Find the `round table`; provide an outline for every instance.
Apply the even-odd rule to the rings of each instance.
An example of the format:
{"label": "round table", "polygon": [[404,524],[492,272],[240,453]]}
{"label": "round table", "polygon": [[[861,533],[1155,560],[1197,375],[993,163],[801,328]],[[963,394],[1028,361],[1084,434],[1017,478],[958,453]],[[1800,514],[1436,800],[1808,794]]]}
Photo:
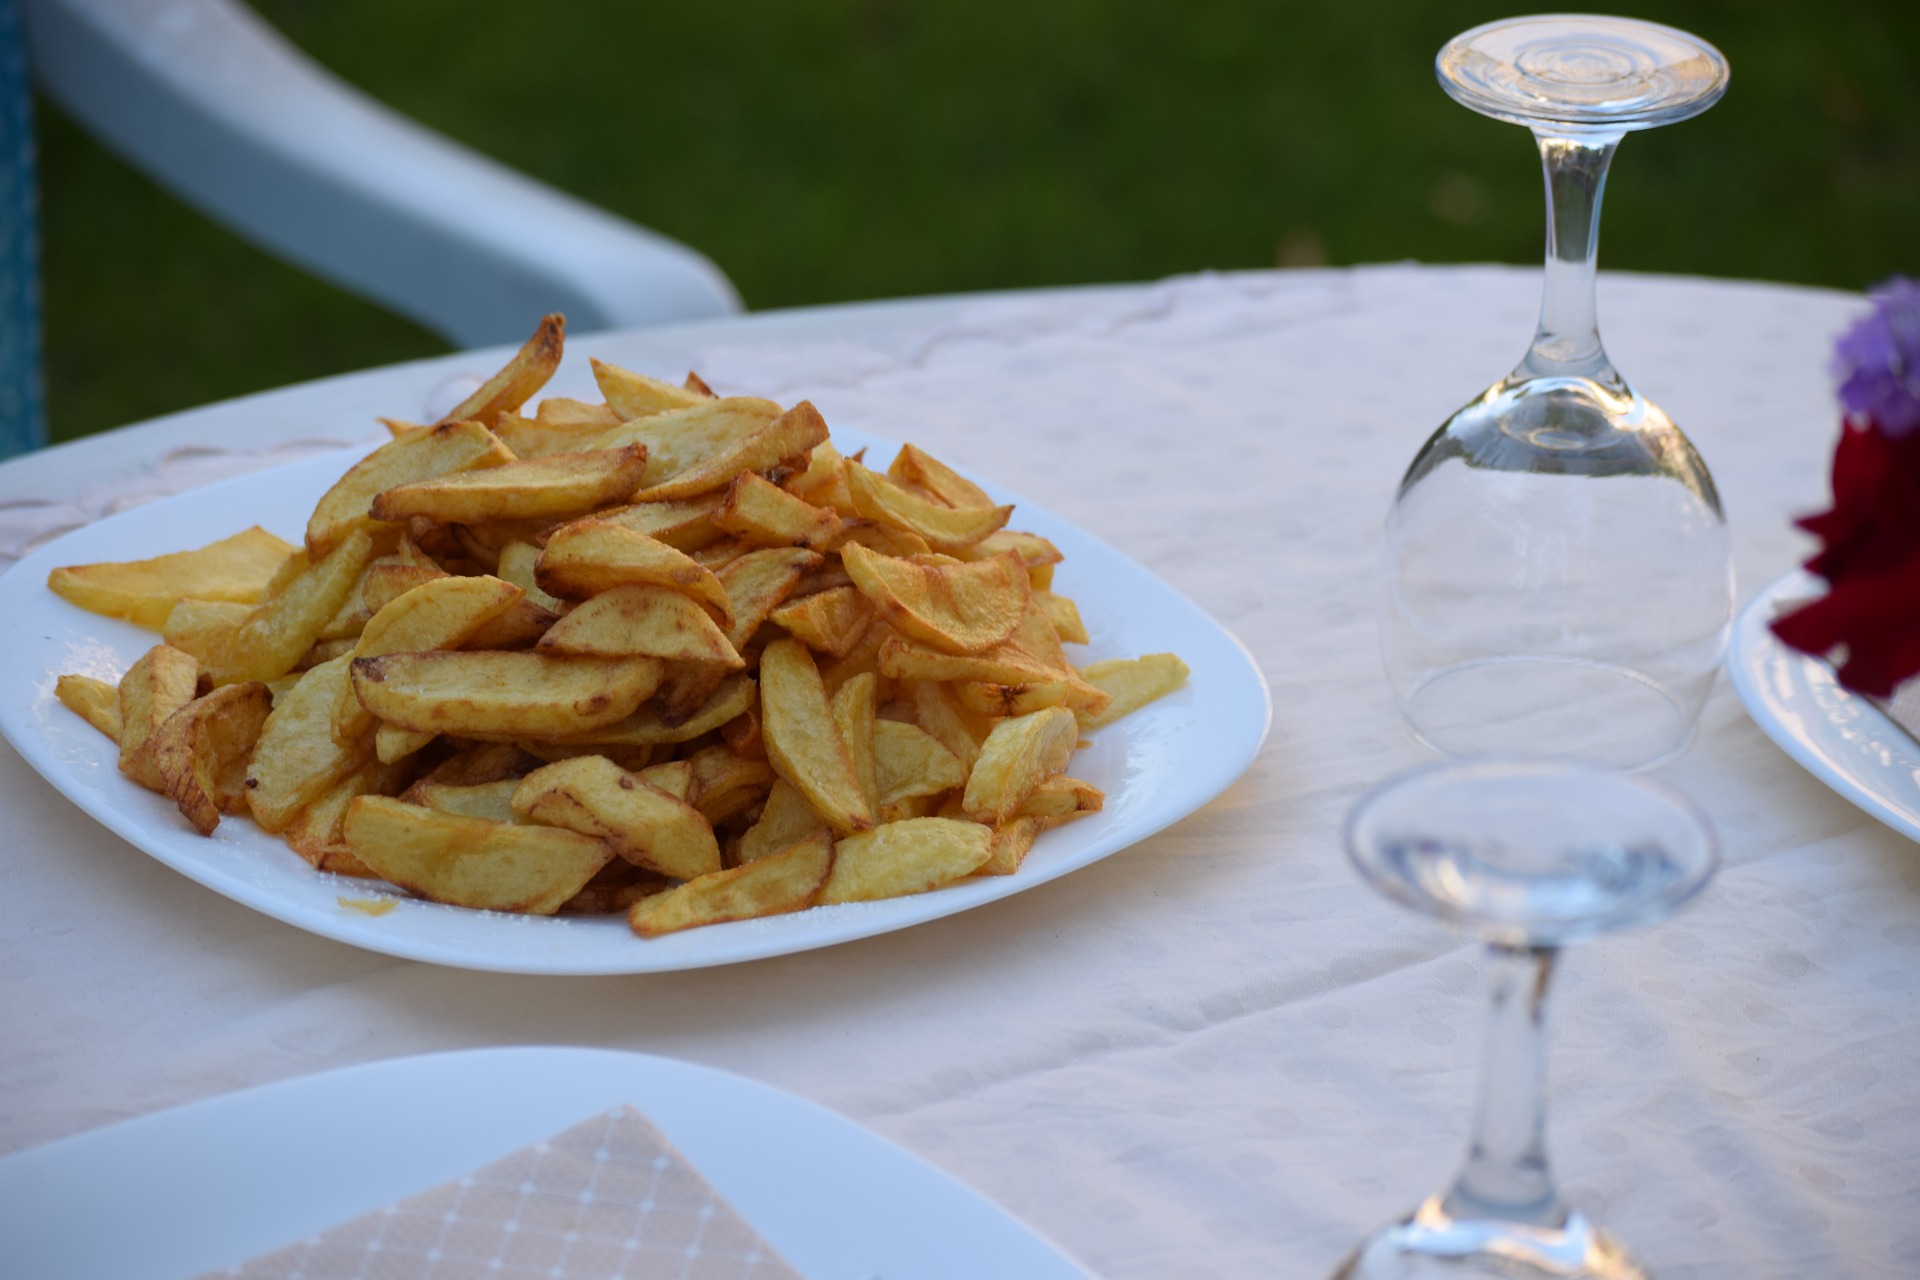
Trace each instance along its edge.
{"label": "round table", "polygon": [[[832,1107],[962,1178],[1110,1279],[1322,1275],[1356,1237],[1442,1183],[1461,1154],[1481,1053],[1480,959],[1472,941],[1380,901],[1347,869],[1336,839],[1342,812],[1367,785],[1420,758],[1397,730],[1374,644],[1374,571],[1381,520],[1403,467],[1436,424],[1520,356],[1537,308],[1537,270],[1399,266],[1203,276],[1146,285],[829,308],[575,339],[551,394],[590,394],[585,353],[665,376],[693,367],[719,390],[814,402],[830,421],[906,441],[1012,486],[1118,547],[1195,600],[1245,642],[1273,687],[1274,732],[1245,777],[1198,814],[1108,860],[988,907],[858,943],[734,967],[620,978],[518,978],[402,962],[305,934],[205,891],[108,834],[0,747],[0,873],[0,1153],[241,1087],[397,1055],[507,1043],[642,1049],[737,1071]],[[1691,750],[1659,775],[1703,804],[1723,835],[1725,868],[1700,903],[1674,921],[1571,951],[1559,982],[1550,1063],[1552,1148],[1566,1189],[1663,1275],[1755,1280],[1920,1273],[1920,850],[1827,791],[1760,734],[1723,680]],[[1686,429],[1712,466],[1730,517],[1743,602],[1807,552],[1790,519],[1821,506],[1837,420],[1826,357],[1860,297],[1756,283],[1604,275],[1602,323],[1619,368]],[[483,352],[346,376],[183,413],[0,465],[0,557],[121,506],[378,433],[373,416],[427,417],[498,360]]]}

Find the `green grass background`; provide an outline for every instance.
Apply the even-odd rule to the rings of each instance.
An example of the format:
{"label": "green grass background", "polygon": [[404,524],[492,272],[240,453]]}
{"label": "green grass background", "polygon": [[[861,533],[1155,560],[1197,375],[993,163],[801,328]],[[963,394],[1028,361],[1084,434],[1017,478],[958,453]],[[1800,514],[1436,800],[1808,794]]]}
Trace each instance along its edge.
{"label": "green grass background", "polygon": [[[727,271],[753,309],[966,290],[1150,279],[1192,270],[1389,261],[1538,261],[1542,221],[1538,166],[1527,134],[1456,107],[1433,83],[1432,55],[1451,34],[1509,11],[1442,0],[1255,3],[1250,0],[724,0],[677,4],[603,0],[501,6],[457,0],[257,0],[261,13],[335,73],[423,123],[522,170],[702,249]],[[1911,1],[1649,0],[1633,14],[1692,29],[1720,45],[1734,68],[1729,95],[1703,118],[1628,138],[1614,167],[1603,224],[1602,267],[1779,280],[1854,289],[1920,265],[1920,6]],[[39,105],[50,428],[58,440],[254,389],[443,351],[440,339],[259,252],[175,201],[97,146],[42,99]]]}

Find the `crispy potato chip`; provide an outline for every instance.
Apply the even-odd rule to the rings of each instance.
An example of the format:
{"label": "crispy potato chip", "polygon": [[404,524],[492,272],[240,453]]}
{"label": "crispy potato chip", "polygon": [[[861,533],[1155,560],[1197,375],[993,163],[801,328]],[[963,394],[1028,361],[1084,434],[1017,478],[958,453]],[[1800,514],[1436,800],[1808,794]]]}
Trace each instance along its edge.
{"label": "crispy potato chip", "polygon": [[499,413],[516,411],[545,385],[561,361],[564,343],[565,320],[561,314],[549,314],[541,319],[533,335],[503,368],[448,414],[442,422],[468,419],[489,420]]}
{"label": "crispy potato chip", "polygon": [[923,537],[933,549],[945,551],[974,545],[1003,526],[1012,513],[1012,506],[954,508],[943,506],[910,492],[886,477],[857,463],[847,462],[846,472],[852,503],[861,515],[903,529]]}
{"label": "crispy potato chip", "polygon": [[721,869],[720,852],[711,827],[697,808],[594,754],[543,766],[519,782],[512,798],[513,811],[524,818],[604,839],[619,857],[676,878],[689,879]]}
{"label": "crispy potato chip", "polygon": [[831,543],[839,531],[841,521],[834,512],[807,503],[752,472],[743,472],[734,479],[712,520],[717,527],[757,547],[804,547],[819,549]]}
{"label": "crispy potato chip", "polygon": [[770,644],[762,655],[760,668],[762,729],[769,761],[776,772],[798,790],[837,834],[850,834],[873,827],[874,817],[852,760],[840,736],[813,658],[799,641],[788,639]]}
{"label": "crispy potato chip", "polygon": [[386,490],[451,474],[500,466],[512,461],[515,455],[479,421],[451,420],[435,428],[404,433],[369,454],[346,472],[322,497],[307,525],[306,546],[310,556],[319,560],[355,528],[369,529],[376,523],[370,511],[375,499]]}
{"label": "crispy potato chip", "polygon": [[554,596],[580,600],[620,586],[649,585],[671,588],[704,605],[723,627],[732,622],[727,592],[713,572],[672,547],[637,532],[606,521],[582,519],[554,532],[534,567],[539,586]]}
{"label": "crispy potato chip", "polygon": [[978,486],[958,474],[910,443],[902,446],[887,472],[888,477],[902,485],[926,491],[946,506],[956,508],[990,508],[995,505],[989,495]]}
{"label": "crispy potato chip", "polygon": [[934,795],[965,785],[968,771],[959,758],[931,735],[914,725],[890,720],[878,720],[872,725],[878,799],[883,807],[909,798]]}
{"label": "crispy potato chip", "polygon": [[1059,708],[1051,708],[1000,722],[986,738],[969,776],[963,799],[964,811],[973,819],[996,827],[1014,815],[1045,778],[1063,771],[1077,744],[1080,729],[1072,712]]}
{"label": "crispy potato chip", "polygon": [[830,829],[796,788],[783,779],[775,778],[758,821],[743,834],[738,853],[740,862],[756,861],[816,834],[830,835]]}
{"label": "crispy potato chip", "polygon": [[207,673],[216,685],[251,680],[268,680],[286,673],[307,653],[354,586],[373,553],[373,541],[365,529],[354,528],[322,559],[307,566],[254,608],[249,618],[233,630],[206,664]]}
{"label": "crispy potato chip", "polygon": [[560,828],[495,822],[444,813],[382,797],[363,795],[350,802],[341,830],[347,847],[369,868],[383,878],[428,900],[475,908],[549,915],[574,896],[613,855],[607,842]]}
{"label": "crispy potato chip", "polygon": [[248,808],[246,782],[249,758],[272,707],[272,696],[264,683],[250,682],[223,686],[177,710],[155,731],[151,740],[154,764],[164,783],[165,792],[200,833],[207,836],[218,826],[222,812],[245,813]]}
{"label": "crispy potato chip", "polygon": [[1112,700],[1105,708],[1082,716],[1082,726],[1087,729],[1100,728],[1184,685],[1189,674],[1187,665],[1173,653],[1145,655],[1134,659],[1111,659],[1091,664],[1080,671],[1081,678],[1110,696]]}
{"label": "crispy potato chip", "polygon": [[696,391],[676,387],[665,382],[590,357],[590,365],[596,382],[607,404],[621,422],[699,405],[711,398]]}
{"label": "crispy potato chip", "polygon": [[658,686],[662,664],[647,658],[602,658],[541,653],[441,651],[352,658],[352,683],[359,700],[379,719],[417,732],[519,738],[555,738],[613,725],[629,716]]}
{"label": "crispy potato chip", "polygon": [[162,643],[149,650],[123,675],[118,688],[118,708],[121,725],[119,767],[121,772],[149,790],[165,792],[165,781],[159,772],[148,740],[170,716],[195,698],[199,665],[192,656]]}
{"label": "crispy potato chip", "polygon": [[115,685],[84,675],[70,674],[57,677],[54,694],[58,700],[116,743],[121,739],[122,731],[118,689]]}
{"label": "crispy potato chip", "polygon": [[986,862],[991,852],[992,830],[977,823],[927,816],[891,823],[864,833],[842,837],[836,844],[832,869],[817,898],[821,905],[891,898],[928,891],[969,874]]}
{"label": "crispy potato chip", "polygon": [[277,699],[254,748],[247,774],[248,804],[260,827],[274,833],[284,830],[298,812],[372,757],[372,743],[364,738],[340,744],[332,736],[332,713],[349,678],[350,654],[313,668],[288,692]]}
{"label": "crispy potato chip", "polygon": [[842,547],[841,559],[855,586],[889,626],[904,636],[949,653],[978,654],[1010,638],[1027,612],[1032,595],[1026,570],[1016,556],[1008,555],[975,562],[922,563],[876,554],[856,543]]}
{"label": "crispy potato chip", "polygon": [[553,624],[537,642],[537,653],[651,657],[664,660],[701,662],[735,670],[745,664],[703,605],[675,589],[649,585],[627,585],[602,591]]}
{"label": "crispy potato chip", "polygon": [[634,491],[646,469],[646,453],[640,446],[558,454],[457,473],[387,489],[373,500],[372,513],[377,519],[395,521],[422,516],[443,523],[476,523],[503,519],[564,518],[627,499]]}
{"label": "crispy potato chip", "polygon": [[793,600],[777,609],[770,615],[770,620],[799,638],[811,648],[839,658],[850,651],[867,632],[875,617],[872,607],[855,586],[834,588]]}
{"label": "crispy potato chip", "polygon": [[162,629],[175,604],[188,598],[254,605],[295,548],[268,532],[256,527],[198,549],[167,554],[147,560],[62,567],[50,571],[48,587],[72,603],[92,612],[122,619],[155,631]]}
{"label": "crispy potato chip", "polygon": [[683,929],[722,922],[756,918],[800,910],[811,904],[827,877],[834,859],[834,845],[824,832],[798,842],[781,851],[731,869],[714,872],[636,904],[629,913],[629,924],[642,937],[656,937]]}

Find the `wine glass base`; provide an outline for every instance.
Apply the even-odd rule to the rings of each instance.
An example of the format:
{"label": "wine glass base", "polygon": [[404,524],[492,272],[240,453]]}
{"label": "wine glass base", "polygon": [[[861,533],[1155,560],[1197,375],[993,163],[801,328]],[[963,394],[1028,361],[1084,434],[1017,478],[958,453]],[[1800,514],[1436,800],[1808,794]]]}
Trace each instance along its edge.
{"label": "wine glass base", "polygon": [[1676,758],[1690,742],[1693,715],[1673,693],[1646,675],[1621,666],[1567,657],[1516,655],[1466,661],[1435,671],[1408,690],[1402,710],[1405,727],[1419,745],[1440,756],[1511,755],[1566,757],[1625,771],[1650,768]]}
{"label": "wine glass base", "polygon": [[1649,1274],[1631,1260],[1618,1244],[1576,1211],[1560,1227],[1543,1227],[1496,1220],[1469,1220],[1450,1217],[1435,1196],[1406,1218],[1369,1236],[1337,1270],[1329,1280],[1650,1280]]}

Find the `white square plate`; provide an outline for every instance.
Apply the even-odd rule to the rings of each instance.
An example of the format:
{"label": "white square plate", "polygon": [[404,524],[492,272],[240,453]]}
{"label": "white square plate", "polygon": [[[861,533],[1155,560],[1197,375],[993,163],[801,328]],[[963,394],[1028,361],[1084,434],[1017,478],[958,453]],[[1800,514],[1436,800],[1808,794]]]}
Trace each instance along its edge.
{"label": "white square plate", "polygon": [[[227,897],[314,933],[387,954],[471,969],[538,974],[607,974],[673,970],[747,961],[866,937],[951,914],[1026,890],[1134,844],[1200,808],[1244,773],[1265,740],[1271,713],[1268,690],[1251,657],[1229,633],[1171,587],[1087,533],[995,485],[983,484],[997,501],[1017,504],[1012,526],[1042,534],[1062,549],[1058,588],[1078,602],[1092,641],[1082,660],[1174,651],[1191,667],[1190,685],[1095,733],[1070,768],[1106,791],[1106,808],[1044,835],[1013,876],[973,878],[926,894],[700,928],[647,941],[634,936],[622,918],[541,918],[470,910],[413,900],[370,881],[317,874],[278,840],[240,818],[227,818],[210,839],[196,835],[166,798],[138,787],[119,773],[114,745],[53,698],[56,676],[75,672],[113,681],[158,639],[143,629],[81,610],[46,589],[47,574],[54,566],[142,558],[206,544],[255,523],[297,543],[316,500],[361,453],[351,450],[208,486],[102,520],[39,548],[0,579],[0,731],[33,767],[92,817],[155,858]],[[847,453],[868,445],[878,457],[892,457],[894,444],[842,429],[834,440]],[[395,910],[373,917],[340,901],[394,896]]]}
{"label": "white square plate", "polygon": [[639,1109],[758,1234],[809,1280],[977,1280],[982,1277],[1087,1280],[1084,1273],[1036,1235],[966,1186],[840,1116],[779,1090],[711,1068],[646,1055],[570,1048],[502,1048],[413,1057],[356,1066],[234,1093],[118,1124],[0,1159],[0,1240],[6,1241],[4,1273],[47,1280],[136,1276],[173,1280],[230,1267],[447,1182],[616,1106]]}

